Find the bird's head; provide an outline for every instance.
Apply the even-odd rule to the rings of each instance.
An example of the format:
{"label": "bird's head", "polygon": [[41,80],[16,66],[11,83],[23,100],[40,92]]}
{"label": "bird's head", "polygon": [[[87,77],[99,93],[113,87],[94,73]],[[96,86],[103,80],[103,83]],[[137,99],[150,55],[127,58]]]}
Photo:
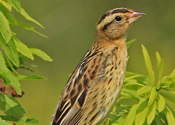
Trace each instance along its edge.
{"label": "bird's head", "polygon": [[98,22],[97,27],[97,33],[99,37],[106,37],[108,39],[117,39],[123,37],[123,36],[131,24],[136,21],[136,20],[146,14],[143,13],[134,11],[135,10],[124,8],[116,8],[111,10],[110,10],[105,13],[102,17],[100,21]]}

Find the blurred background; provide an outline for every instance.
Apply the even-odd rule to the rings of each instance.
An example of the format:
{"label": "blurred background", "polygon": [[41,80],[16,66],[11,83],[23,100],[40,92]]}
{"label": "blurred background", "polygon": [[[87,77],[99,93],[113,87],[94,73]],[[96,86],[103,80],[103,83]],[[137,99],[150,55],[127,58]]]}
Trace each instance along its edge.
{"label": "blurred background", "polygon": [[[36,29],[50,38],[46,39],[39,36],[32,32],[21,29],[14,29],[21,41],[25,42],[30,47],[39,48],[45,51],[53,58],[54,62],[46,62],[38,58],[33,62],[29,60],[24,63],[27,65],[32,64],[40,66],[37,68],[32,68],[35,72],[48,78],[46,81],[22,81],[22,87],[25,94],[23,98],[19,99],[28,114],[28,116],[33,117],[39,120],[39,125],[48,125],[50,122],[52,114],[55,108],[60,95],[70,75],[83,56],[89,48],[93,41],[95,36],[95,28],[96,24],[104,13],[108,10],[118,7],[127,7],[141,12],[145,12],[147,15],[137,21],[128,32],[128,41],[136,38],[136,42],[130,47],[128,51],[130,57],[127,68],[128,71],[144,74],[146,74],[146,72],[141,49],[141,44],[143,44],[147,47],[154,65],[156,66],[155,52],[158,51],[164,60],[165,66],[164,75],[169,74],[175,67],[175,0],[103,0],[76,0],[72,1],[64,0],[22,0],[22,6],[30,15],[44,25],[45,29],[42,29],[36,26]],[[17,15],[19,19],[23,20],[21,16]]]}

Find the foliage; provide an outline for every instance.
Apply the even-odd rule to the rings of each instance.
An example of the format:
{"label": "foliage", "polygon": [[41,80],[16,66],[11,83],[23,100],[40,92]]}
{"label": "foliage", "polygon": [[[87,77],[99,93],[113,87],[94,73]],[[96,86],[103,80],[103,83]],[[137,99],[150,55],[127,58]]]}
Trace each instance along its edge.
{"label": "foliage", "polygon": [[[0,92],[1,90],[0,97],[0,124],[3,125],[11,125],[11,123],[25,124],[29,125],[30,124],[36,124],[38,121],[34,119],[26,117],[25,115],[25,111],[24,110],[20,104],[15,98],[8,95],[7,94],[5,89],[9,88],[9,91],[13,91],[12,92],[13,97],[16,92],[16,96],[20,96],[22,93],[21,87],[20,80],[37,79],[44,79],[44,77],[36,75],[27,75],[19,74],[17,70],[17,69],[22,68],[26,69],[24,65],[24,61],[27,59],[34,60],[34,55],[36,55],[46,61],[52,61],[52,59],[43,51],[39,49],[35,48],[30,48],[20,40],[17,37],[16,33],[15,33],[10,29],[13,27],[21,27],[27,30],[33,31],[34,32],[44,37],[47,37],[37,31],[36,31],[34,27],[18,20],[13,16],[12,11],[20,14],[27,20],[34,23],[42,28],[44,28],[41,24],[31,17],[21,6],[20,0],[0,0]],[[5,121],[7,121],[12,121],[9,123]],[[3,86],[8,86],[6,87]]]}
{"label": "foliage", "polygon": [[143,75],[135,73],[127,72],[120,98],[118,100],[117,104],[116,104],[106,120],[104,121],[105,125],[160,125],[175,125],[175,111],[172,107],[172,104],[175,104],[175,70],[173,70],[171,74],[163,77],[162,75],[163,73],[163,68],[164,64],[158,52],[156,52],[157,68],[157,74],[155,74],[150,58],[146,48],[142,45],[143,56],[148,74],[148,76]]}

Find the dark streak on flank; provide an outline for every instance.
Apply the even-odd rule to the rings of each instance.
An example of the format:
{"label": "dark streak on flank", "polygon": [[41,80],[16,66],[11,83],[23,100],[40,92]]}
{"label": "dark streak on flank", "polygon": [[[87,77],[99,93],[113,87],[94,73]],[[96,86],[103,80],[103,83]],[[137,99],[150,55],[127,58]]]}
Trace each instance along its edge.
{"label": "dark streak on flank", "polygon": [[78,100],[79,106],[82,107],[85,101],[87,90],[86,88],[81,95]]}

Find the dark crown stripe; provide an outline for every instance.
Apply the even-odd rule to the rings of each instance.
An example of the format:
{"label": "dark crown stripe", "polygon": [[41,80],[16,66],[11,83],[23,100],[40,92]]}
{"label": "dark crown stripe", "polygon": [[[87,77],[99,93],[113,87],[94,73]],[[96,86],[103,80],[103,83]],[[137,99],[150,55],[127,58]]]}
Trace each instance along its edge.
{"label": "dark crown stripe", "polygon": [[122,8],[120,9],[116,9],[111,12],[111,14],[118,13],[126,13],[130,12],[126,9]]}
{"label": "dark crown stripe", "polygon": [[97,24],[100,24],[102,21],[103,20],[109,15],[111,14],[118,13],[128,13],[130,11],[124,8],[118,8],[120,9],[115,9],[111,11],[109,11],[105,13]]}

